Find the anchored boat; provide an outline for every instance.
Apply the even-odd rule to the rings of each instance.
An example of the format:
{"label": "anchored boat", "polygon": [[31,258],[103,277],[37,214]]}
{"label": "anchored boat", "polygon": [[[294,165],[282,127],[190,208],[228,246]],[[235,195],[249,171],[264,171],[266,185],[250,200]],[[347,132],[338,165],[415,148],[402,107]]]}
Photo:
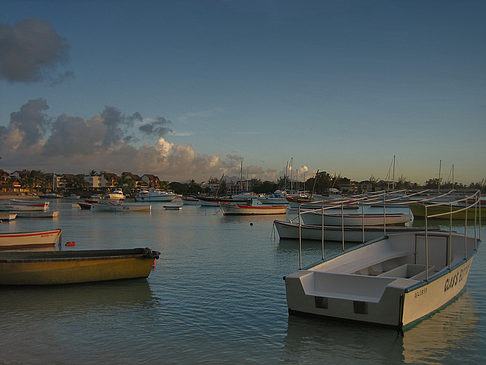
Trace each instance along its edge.
{"label": "anchored boat", "polygon": [[[409,326],[444,306],[460,294],[466,285],[470,269],[481,238],[453,232],[451,226],[449,232],[431,232],[428,228],[428,219],[437,215],[425,216],[425,227],[419,232],[411,232],[392,234],[365,243],[306,268],[302,268],[301,240],[299,243],[299,270],[284,277],[286,288],[287,303],[290,314],[308,314],[346,320],[350,320],[403,328]],[[474,203],[465,208],[472,210],[479,200],[474,199]],[[472,197],[479,198],[479,191]]]}
{"label": "anchored boat", "polygon": [[0,250],[9,249],[25,248],[50,247],[55,246],[61,237],[62,229],[55,229],[53,230],[42,231],[22,232],[12,232],[0,233]]}
{"label": "anchored boat", "polygon": [[142,278],[148,277],[154,264],[154,260],[159,258],[160,253],[147,248],[138,248],[134,249],[90,250],[43,252],[0,252],[0,285],[45,285],[68,284],[127,279]]}

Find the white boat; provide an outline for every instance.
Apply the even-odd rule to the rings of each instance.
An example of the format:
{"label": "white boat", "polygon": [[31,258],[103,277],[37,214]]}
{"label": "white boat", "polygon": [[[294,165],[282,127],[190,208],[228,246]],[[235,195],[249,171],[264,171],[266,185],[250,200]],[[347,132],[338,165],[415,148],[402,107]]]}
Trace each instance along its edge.
{"label": "white boat", "polygon": [[221,208],[224,215],[275,215],[286,214],[287,209],[287,205],[271,206],[273,205],[265,205],[258,202],[253,201],[252,204],[225,203],[221,203]]}
{"label": "white boat", "polygon": [[184,205],[199,205],[199,199],[193,196],[182,196],[182,198],[181,198]]}
{"label": "white boat", "polygon": [[17,218],[57,218],[59,215],[59,211],[19,211],[17,214]]}
{"label": "white boat", "polygon": [[258,198],[262,204],[280,204],[278,205],[288,204],[288,202],[286,196],[287,196],[286,192],[280,191],[281,190],[277,190],[272,194],[267,195]]}
{"label": "white boat", "polygon": [[46,247],[54,246],[57,243],[61,236],[61,229],[55,229],[53,230],[44,231],[22,232],[12,232],[0,233],[0,250],[11,249],[23,248]]}
{"label": "white boat", "polygon": [[160,190],[161,189],[154,189],[150,188],[152,189],[144,190],[140,191],[135,197],[136,202],[137,201],[160,202],[169,202],[173,200],[177,197],[177,194]]}
{"label": "white boat", "polygon": [[289,314],[307,314],[395,327],[405,328],[428,316],[453,300],[462,292],[466,285],[470,269],[480,241],[475,232],[474,237],[453,232],[451,226],[449,232],[430,232],[426,221],[435,215],[426,216],[425,228],[421,231],[391,234],[362,244],[303,269],[302,260],[301,241],[299,245],[299,270],[284,277]]}
{"label": "white boat", "polygon": [[[422,231],[422,227],[389,226],[391,227],[375,226],[366,226],[362,227],[356,226],[324,226],[324,230],[321,225],[300,225],[300,237],[304,240],[322,240],[323,234],[325,241],[348,242],[362,243],[370,240],[379,238],[389,234],[417,231]],[[275,220],[274,225],[280,238],[283,239],[299,239],[299,224],[295,223]],[[344,241],[343,238],[343,231],[344,233]]]}
{"label": "white boat", "polygon": [[164,209],[169,210],[182,210],[182,205],[163,205]]}
{"label": "white boat", "polygon": [[8,221],[15,220],[15,217],[16,219],[18,213],[0,213],[0,221]]}
{"label": "white boat", "polygon": [[3,211],[46,211],[50,205],[48,201],[41,202],[37,201],[21,200],[12,199],[5,202],[0,202],[0,210]]}
{"label": "white boat", "polygon": [[125,204],[119,201],[106,201],[102,200],[98,202],[91,204],[91,210],[94,211],[118,212],[151,212],[151,205]]}
{"label": "white boat", "polygon": [[303,313],[365,322],[402,328],[415,322],[437,310],[455,298],[464,289],[479,240],[456,233],[439,233],[411,232],[392,235],[361,245],[344,253],[304,270],[300,270],[285,277],[287,302],[290,313]]}
{"label": "white boat", "polygon": [[304,224],[315,225],[322,225],[322,220],[324,217],[324,225],[351,226],[368,226],[377,225],[381,226],[386,225],[402,225],[412,220],[412,214],[398,213],[372,214],[367,213],[361,214],[322,213],[320,210],[315,212],[310,212],[302,214],[301,217]]}
{"label": "white boat", "polygon": [[116,200],[121,201],[125,199],[126,198],[121,189],[117,189],[111,192],[107,192],[104,196],[104,199],[111,200]]}

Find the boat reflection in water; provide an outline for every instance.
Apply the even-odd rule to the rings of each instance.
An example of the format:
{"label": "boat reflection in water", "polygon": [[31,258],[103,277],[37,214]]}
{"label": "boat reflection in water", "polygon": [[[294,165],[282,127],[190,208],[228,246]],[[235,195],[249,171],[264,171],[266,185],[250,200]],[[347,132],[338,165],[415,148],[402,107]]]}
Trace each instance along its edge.
{"label": "boat reflection in water", "polygon": [[415,326],[404,332],[403,341],[403,358],[405,363],[411,363],[415,364],[432,362],[435,363],[461,363],[467,354],[469,363],[479,363],[484,362],[484,357],[481,362],[481,355],[477,354],[477,361],[471,361],[471,356],[477,352],[477,339],[480,335],[477,329],[479,321],[478,311],[472,298],[466,290],[459,298],[446,307],[432,315],[429,320],[420,322]]}

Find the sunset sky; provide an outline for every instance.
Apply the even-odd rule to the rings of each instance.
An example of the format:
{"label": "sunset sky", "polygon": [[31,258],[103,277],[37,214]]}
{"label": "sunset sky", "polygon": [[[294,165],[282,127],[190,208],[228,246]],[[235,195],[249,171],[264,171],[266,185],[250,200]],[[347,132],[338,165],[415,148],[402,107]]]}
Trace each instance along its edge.
{"label": "sunset sky", "polygon": [[281,176],[292,157],[294,176],[310,178],[317,169],[359,180],[386,177],[394,154],[397,162],[395,175],[420,183],[438,176],[439,161],[442,161],[442,177],[447,179],[454,164],[456,182],[481,182],[486,175],[486,1],[412,1],[374,0],[284,1],[279,0],[161,1],[35,1],[3,0],[0,7],[0,168],[10,171],[26,168],[49,172],[88,173],[92,170],[157,174],[161,179],[182,181],[192,178],[202,181],[212,177],[239,176],[241,159],[246,176],[272,180]]}

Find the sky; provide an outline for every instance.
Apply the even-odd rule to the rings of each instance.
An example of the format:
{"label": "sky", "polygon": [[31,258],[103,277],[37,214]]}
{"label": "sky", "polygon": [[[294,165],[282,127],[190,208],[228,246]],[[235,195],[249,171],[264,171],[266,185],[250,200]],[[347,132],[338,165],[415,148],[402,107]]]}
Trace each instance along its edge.
{"label": "sky", "polygon": [[239,176],[242,164],[244,177],[274,180],[283,175],[291,163],[293,179],[309,179],[318,170],[358,180],[392,178],[391,164],[395,155],[395,176],[419,183],[438,177],[440,165],[441,178],[462,183],[480,182],[486,178],[486,1],[436,0],[328,0],[324,1],[248,0],[161,1],[137,0],[114,1],[2,0],[0,8],[0,168],[9,171],[27,168],[59,173],[88,173],[93,170],[157,175],[164,181],[203,181],[212,177]]}

